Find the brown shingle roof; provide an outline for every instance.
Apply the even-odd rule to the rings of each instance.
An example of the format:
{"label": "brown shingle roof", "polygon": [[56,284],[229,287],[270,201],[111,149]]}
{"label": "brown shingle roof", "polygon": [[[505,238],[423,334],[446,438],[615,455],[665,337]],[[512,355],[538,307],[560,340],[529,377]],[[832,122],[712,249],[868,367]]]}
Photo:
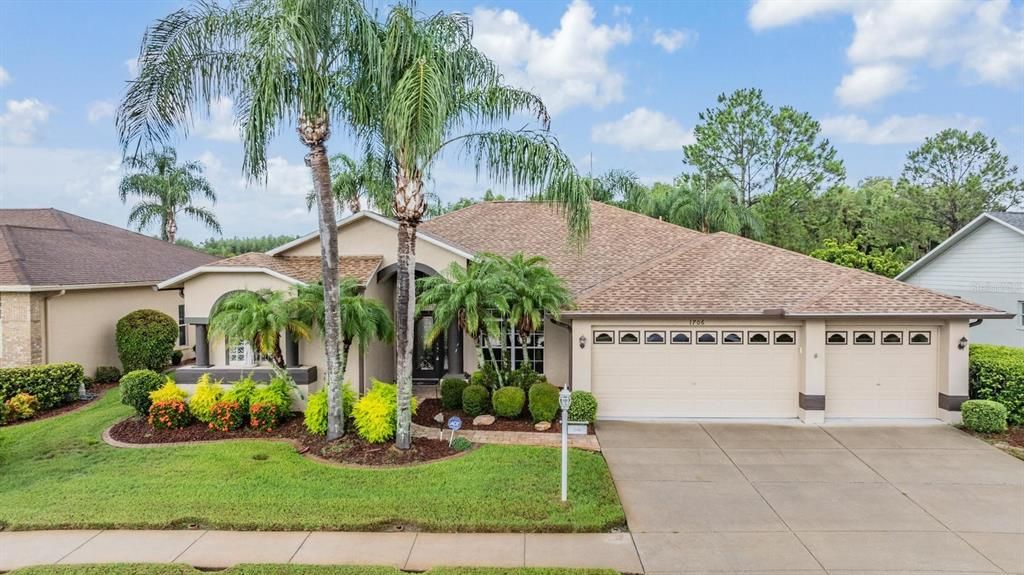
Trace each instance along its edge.
{"label": "brown shingle roof", "polygon": [[214,261],[215,257],[184,247],[171,244],[137,233],[54,209],[0,209],[0,285],[57,286],[160,282],[195,267]]}
{"label": "brown shingle roof", "polygon": [[[215,262],[207,267],[258,267],[268,269],[306,283],[311,283],[319,281],[321,277],[321,259],[317,256],[271,256],[264,253],[251,252]],[[376,255],[369,256],[343,256],[339,258],[339,272],[341,276],[355,278],[364,288],[372,276],[377,270],[383,260],[382,256]]]}

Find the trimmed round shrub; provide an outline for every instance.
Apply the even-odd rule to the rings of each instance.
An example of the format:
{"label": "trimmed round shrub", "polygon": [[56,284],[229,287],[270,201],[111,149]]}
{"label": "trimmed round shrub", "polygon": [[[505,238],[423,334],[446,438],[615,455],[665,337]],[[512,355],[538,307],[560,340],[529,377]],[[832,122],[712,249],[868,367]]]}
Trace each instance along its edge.
{"label": "trimmed round shrub", "polygon": [[591,392],[580,390],[575,390],[571,392],[571,400],[568,415],[570,421],[584,421],[591,423],[595,423],[598,408],[598,404],[596,399]]}
{"label": "trimmed round shrub", "polygon": [[193,417],[199,421],[205,423],[209,423],[212,418],[212,407],[223,398],[224,393],[221,386],[217,383],[212,382],[209,374],[204,374],[199,379],[195,390],[192,396],[189,400],[189,409]]}
{"label": "trimmed round shrub", "polygon": [[[396,431],[397,417],[397,385],[373,380],[371,390],[355,403],[352,414],[355,426],[359,436],[370,443],[383,443],[392,439]],[[414,396],[411,400],[411,409],[414,414],[417,408],[417,402]]]}
{"label": "trimmed round shrub", "polygon": [[151,404],[162,401],[177,400],[185,401],[187,397],[187,392],[178,387],[174,381],[169,378],[167,378],[162,386],[149,394]]}
{"label": "trimmed round shrub", "polygon": [[460,436],[453,439],[451,443],[452,449],[458,452],[462,452],[467,450],[472,447],[472,443],[465,437]]}
{"label": "trimmed round shrub", "polygon": [[516,418],[521,415],[525,405],[526,397],[526,393],[522,388],[516,387],[505,387],[494,392],[492,399],[492,404],[495,415],[507,418]]}
{"label": "trimmed round shrub", "polygon": [[969,365],[970,398],[995,401],[1007,408],[1009,424],[1024,425],[1024,348],[992,345],[972,344],[970,348]]}
{"label": "trimmed round shrub", "polygon": [[163,429],[165,430],[182,428],[188,425],[192,419],[190,414],[184,401],[179,399],[170,399],[151,403],[149,411],[148,423],[155,429]]}
{"label": "trimmed round shrub", "polygon": [[241,428],[245,424],[246,410],[236,401],[221,400],[214,404],[210,411],[211,420],[208,423],[208,428],[219,431],[226,432]]}
{"label": "trimmed round shrub", "polygon": [[467,386],[463,391],[462,400],[462,409],[468,416],[475,417],[485,413],[489,410],[490,404],[490,395],[486,387],[476,384]]}
{"label": "trimmed round shrub", "polygon": [[995,401],[983,400],[968,400],[963,403],[961,407],[963,424],[969,430],[981,433],[999,433],[1007,430],[1008,411],[1005,406]]}
{"label": "trimmed round shrub", "polygon": [[547,383],[546,378],[532,369],[529,365],[523,365],[513,371],[509,372],[506,376],[506,385],[519,387],[526,392],[536,383]]}
{"label": "trimmed round shrub", "polygon": [[449,378],[441,380],[441,400],[443,408],[447,410],[459,410],[462,406],[462,395],[464,390],[470,383],[462,378]]}
{"label": "trimmed round shrub", "polygon": [[7,400],[5,403],[7,410],[7,418],[14,419],[29,419],[35,415],[39,409],[39,402],[36,397],[28,393],[22,392]]}
{"label": "trimmed round shrub", "polygon": [[130,313],[121,318],[116,325],[115,335],[118,354],[125,372],[145,369],[159,371],[164,369],[170,361],[178,334],[178,323],[168,315],[156,310],[142,309]]}
{"label": "trimmed round shrub", "polygon": [[174,349],[171,354],[171,364],[178,367],[181,363],[183,358],[183,354],[179,349]]}
{"label": "trimmed round shrub", "polygon": [[[326,388],[309,395],[304,416],[304,423],[309,434],[325,436],[328,429],[328,398]],[[343,416],[346,421],[350,419],[354,403],[357,399],[356,394],[350,384],[346,383],[342,387],[342,404]]]}
{"label": "trimmed round shrub", "polygon": [[122,376],[119,386],[121,394],[121,400],[123,404],[133,407],[138,415],[144,416],[148,414],[151,403],[150,394],[160,388],[164,382],[164,377],[154,371],[144,369],[129,372]]}
{"label": "trimmed round shrub", "polygon": [[120,379],[121,373],[120,369],[114,366],[100,366],[96,368],[94,383],[115,383]]}
{"label": "trimmed round shrub", "polygon": [[285,413],[280,410],[278,403],[265,403],[256,401],[252,403],[249,412],[250,422],[250,426],[259,431],[272,431],[277,425]]}
{"label": "trimmed round shrub", "polygon": [[549,383],[537,383],[532,386],[529,391],[529,410],[534,422],[551,421],[556,417],[559,407],[559,394],[560,388]]}

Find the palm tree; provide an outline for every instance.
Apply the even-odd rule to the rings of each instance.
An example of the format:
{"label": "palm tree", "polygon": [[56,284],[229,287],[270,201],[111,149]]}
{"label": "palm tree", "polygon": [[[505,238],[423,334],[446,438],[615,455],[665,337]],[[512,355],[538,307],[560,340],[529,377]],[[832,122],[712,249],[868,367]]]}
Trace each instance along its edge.
{"label": "palm tree", "polygon": [[128,220],[128,226],[135,225],[140,232],[156,221],[160,222],[161,239],[170,243],[175,243],[178,228],[177,223],[178,214],[184,214],[197,220],[216,233],[221,233],[221,227],[215,215],[211,209],[193,204],[194,196],[201,195],[212,203],[216,202],[216,194],[204,176],[201,164],[195,161],[178,164],[176,150],[166,146],[160,151],[151,151],[140,157],[127,158],[125,166],[134,172],[122,178],[119,188],[119,195],[122,203],[126,203],[130,195],[141,199],[132,207]]}
{"label": "palm tree", "polygon": [[[544,317],[549,316],[557,320],[562,310],[569,308],[574,300],[563,279],[553,273],[549,267],[545,258],[538,256],[528,257],[521,253],[517,253],[508,258],[499,258],[497,262],[498,273],[505,291],[508,304],[508,321],[515,328],[521,342],[526,343],[530,335],[539,330],[543,325]],[[516,367],[513,360],[512,367]]]}
{"label": "palm tree", "polygon": [[[385,306],[378,300],[365,297],[361,294],[359,284],[352,278],[342,278],[339,283],[339,307],[342,329],[342,339],[341,354],[339,361],[342,378],[347,368],[350,349],[353,343],[357,343],[360,353],[365,353],[371,341],[381,341],[390,343],[394,338],[394,324]],[[294,301],[295,315],[304,323],[322,327],[324,319],[324,291],[321,283],[297,286]]]}
{"label": "palm tree", "polygon": [[230,345],[243,341],[250,343],[254,350],[266,357],[270,357],[279,368],[286,367],[281,345],[281,332],[288,331],[295,337],[306,339],[310,338],[311,326],[295,314],[293,305],[284,292],[266,289],[256,291],[242,291],[234,293],[220,301],[212,312],[209,327],[211,336],[226,336]]}
{"label": "palm tree", "polygon": [[[424,344],[430,345],[454,323],[474,341],[478,366],[484,366],[483,348],[479,343],[481,336],[500,337],[500,318],[508,315],[509,307],[498,257],[483,253],[464,267],[453,262],[442,274],[419,279],[417,289],[419,293],[415,312],[419,314],[428,308],[433,308],[433,326],[424,336]],[[500,381],[502,376],[493,353],[490,358]]]}
{"label": "palm tree", "polygon": [[[332,188],[339,211],[347,207],[352,214],[361,211],[364,197],[367,207],[390,217],[393,194],[392,179],[386,175],[387,171],[380,158],[372,154],[366,154],[362,160],[356,160],[340,152],[330,159],[330,168],[332,176]],[[317,203],[317,196],[314,190],[306,195],[307,208],[311,210]]]}
{"label": "palm tree", "polygon": [[[385,22],[376,27],[376,44],[353,66],[358,72],[350,88],[351,119],[361,135],[394,166],[394,216],[398,221],[398,266],[396,298],[398,407],[396,445],[400,450],[410,448],[414,309],[416,288],[414,278],[416,231],[426,209],[424,185],[438,156],[449,150],[471,160],[477,170],[498,183],[511,185],[514,189],[536,193],[551,188],[548,197],[565,214],[575,238],[581,241],[589,229],[589,196],[572,163],[549,131],[549,113],[538,95],[505,85],[495,64],[472,44],[472,23],[466,15],[441,13],[418,20],[407,6],[394,6]],[[536,128],[512,130],[503,127],[507,122],[527,116],[536,120]]]}
{"label": "palm tree", "polygon": [[736,234],[743,232],[750,237],[759,237],[763,232],[763,224],[752,211],[741,202],[738,190],[734,185],[728,182],[720,182],[711,186],[702,177],[684,180],[665,199],[665,210],[668,220],[675,224],[709,233],[720,231]]}
{"label": "palm tree", "polygon": [[[322,279],[328,302],[324,323],[329,422],[327,438],[334,439],[344,434],[339,377],[340,328],[338,310],[338,253],[336,216],[326,144],[333,124],[348,118],[349,80],[356,63],[351,56],[375,46],[376,25],[358,0],[243,0],[225,5],[200,0],[159,20],[147,29],[140,48],[138,77],[131,81],[117,112],[116,122],[125,155],[138,155],[143,145],[166,142],[177,128],[187,133],[194,115],[209,111],[211,103],[222,97],[231,98],[243,140],[243,169],[250,179],[266,180],[268,143],[284,124],[296,122],[299,140],[307,150],[306,156],[318,202]],[[364,57],[360,63],[374,66],[377,53],[368,62]]]}

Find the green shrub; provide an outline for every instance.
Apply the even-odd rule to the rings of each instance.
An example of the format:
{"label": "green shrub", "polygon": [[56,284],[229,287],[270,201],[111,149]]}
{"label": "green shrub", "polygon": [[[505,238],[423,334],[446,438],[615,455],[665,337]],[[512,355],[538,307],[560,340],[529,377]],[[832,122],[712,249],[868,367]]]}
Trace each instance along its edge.
{"label": "green shrub", "polygon": [[155,429],[178,429],[187,426],[191,421],[191,416],[184,401],[180,399],[169,399],[151,403],[149,411],[148,423]]}
{"label": "green shrub", "polygon": [[9,409],[5,402],[0,402],[0,426],[4,425],[8,422],[9,414]]}
{"label": "green shrub", "polygon": [[127,314],[117,322],[115,336],[118,354],[125,372],[146,369],[161,371],[168,365],[178,336],[178,326],[176,321],[166,314],[153,309],[142,309]]}
{"label": "green shrub", "polygon": [[174,349],[171,354],[171,364],[178,367],[181,363],[183,358],[183,354],[179,349]]}
{"label": "green shrub", "polygon": [[250,406],[258,403],[273,404],[282,417],[290,413],[292,401],[291,389],[286,381],[276,378],[270,384],[257,387],[250,399]]}
{"label": "green shrub", "polygon": [[252,396],[256,393],[257,385],[250,375],[231,383],[231,389],[225,394],[224,399],[228,401],[237,401],[245,412],[248,412]]}
{"label": "green shrub", "polygon": [[472,447],[472,443],[466,438],[462,436],[460,436],[453,439],[451,443],[452,449],[458,452],[465,451]]}
{"label": "green shrub", "polygon": [[37,398],[40,410],[49,410],[75,400],[78,394],[79,384],[84,381],[84,371],[81,365],[74,363],[57,363],[36,366],[0,368],[0,404],[20,393],[29,393]]}
{"label": "green shrub", "polygon": [[[328,428],[328,399],[326,387],[317,392],[310,395],[308,399],[304,419],[305,426],[308,432],[314,435],[326,435]],[[355,391],[347,381],[342,387],[342,404],[343,416],[346,421],[350,419],[354,403],[357,399]]]}
{"label": "green shrub", "polygon": [[142,369],[126,373],[120,380],[121,400],[123,404],[133,407],[138,415],[147,415],[151,404],[150,393],[159,389],[164,382],[164,378],[159,374],[151,370]]}
{"label": "green shrub", "polygon": [[529,391],[530,387],[537,383],[547,383],[546,378],[532,369],[529,365],[523,364],[515,370],[510,372],[506,376],[506,386],[512,386],[519,387],[525,392]]}
{"label": "green shrub", "polygon": [[[392,439],[395,433],[397,420],[397,387],[393,384],[373,380],[371,390],[355,403],[352,414],[358,435],[370,443],[383,443]],[[417,407],[416,398],[412,398],[411,409],[414,414]]]}
{"label": "green shrub", "polygon": [[247,412],[237,401],[221,400],[214,404],[210,410],[211,418],[208,424],[209,429],[225,432],[241,428],[245,423],[245,419]]}
{"label": "green shrub", "polygon": [[970,398],[995,401],[1002,404],[1007,410],[1009,423],[1016,425],[1024,425],[1024,348],[1018,348],[1003,346],[972,344],[970,348],[969,372],[970,376]]}
{"label": "green shrub", "polygon": [[281,411],[279,404],[254,401],[249,409],[250,426],[259,431],[272,431],[287,412]]}
{"label": "green shrub", "polygon": [[557,414],[559,407],[559,388],[549,383],[539,383],[532,386],[529,391],[529,410],[534,422],[549,421],[553,420]]}
{"label": "green shrub", "polygon": [[598,405],[596,398],[589,392],[581,390],[575,390],[571,392],[571,400],[568,415],[570,421],[585,421],[593,424],[596,420]]}
{"label": "green shrub", "polygon": [[441,380],[441,400],[443,408],[447,410],[457,410],[462,408],[462,398],[463,390],[470,384],[466,380],[459,378],[449,378]]}
{"label": "green shrub", "polygon": [[150,402],[154,403],[162,401],[177,400],[185,401],[187,397],[187,392],[178,387],[173,380],[167,378],[162,386],[149,394]]}
{"label": "green shrub", "polygon": [[972,431],[983,433],[999,433],[1007,430],[1007,423],[1008,411],[1005,406],[998,402],[986,400],[970,400],[964,402],[961,407],[963,423],[966,428]]}
{"label": "green shrub", "polygon": [[115,383],[120,379],[121,373],[120,369],[114,366],[99,366],[96,370],[94,381],[97,383]]}
{"label": "green shrub", "polygon": [[483,367],[478,367],[478,370],[471,375],[470,380],[470,385],[480,385],[490,390],[495,389],[499,387],[499,380],[497,372],[491,363],[484,363]]}
{"label": "green shrub", "polygon": [[492,404],[495,415],[508,418],[516,418],[520,416],[524,408],[526,399],[526,393],[522,388],[516,387],[505,387],[494,392],[492,399]]}
{"label": "green shrub", "polygon": [[490,404],[490,399],[488,389],[481,385],[474,384],[468,386],[463,390],[462,401],[462,410],[469,416],[474,417],[485,413],[489,410]]}
{"label": "green shrub", "polygon": [[7,417],[13,419],[29,419],[35,415],[39,409],[39,402],[36,397],[28,393],[22,392],[7,400],[5,403],[7,410]]}
{"label": "green shrub", "polygon": [[199,421],[205,423],[209,423],[212,419],[212,409],[214,405],[222,399],[224,394],[221,386],[219,382],[215,383],[211,381],[209,374],[203,374],[197,382],[197,386],[188,403],[189,409],[193,417]]}

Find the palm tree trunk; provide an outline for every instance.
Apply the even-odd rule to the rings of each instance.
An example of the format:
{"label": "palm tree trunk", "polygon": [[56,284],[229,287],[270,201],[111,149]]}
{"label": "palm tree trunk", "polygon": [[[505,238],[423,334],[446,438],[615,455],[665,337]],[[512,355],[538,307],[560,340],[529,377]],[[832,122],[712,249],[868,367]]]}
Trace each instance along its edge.
{"label": "palm tree trunk", "polygon": [[396,299],[396,348],[397,356],[396,379],[398,386],[398,395],[396,441],[396,448],[408,450],[411,446],[411,410],[414,318],[415,284],[414,278],[415,258],[416,224],[400,219],[398,237],[398,265]]}
{"label": "palm tree trunk", "polygon": [[318,200],[319,232],[320,236],[322,281],[324,290],[324,305],[325,315],[323,328],[326,360],[325,384],[328,400],[328,422],[327,441],[334,440],[344,435],[344,424],[341,387],[341,354],[340,349],[341,331],[339,311],[339,290],[337,225],[334,198],[331,188],[331,180],[327,150],[323,143],[331,136],[327,117],[313,118],[300,117],[298,129],[300,140],[310,149],[305,159],[307,165],[311,168],[314,187]]}
{"label": "palm tree trunk", "polygon": [[177,225],[176,224],[175,214],[169,211],[165,218],[165,233],[164,233],[166,241],[173,244],[176,240]]}

